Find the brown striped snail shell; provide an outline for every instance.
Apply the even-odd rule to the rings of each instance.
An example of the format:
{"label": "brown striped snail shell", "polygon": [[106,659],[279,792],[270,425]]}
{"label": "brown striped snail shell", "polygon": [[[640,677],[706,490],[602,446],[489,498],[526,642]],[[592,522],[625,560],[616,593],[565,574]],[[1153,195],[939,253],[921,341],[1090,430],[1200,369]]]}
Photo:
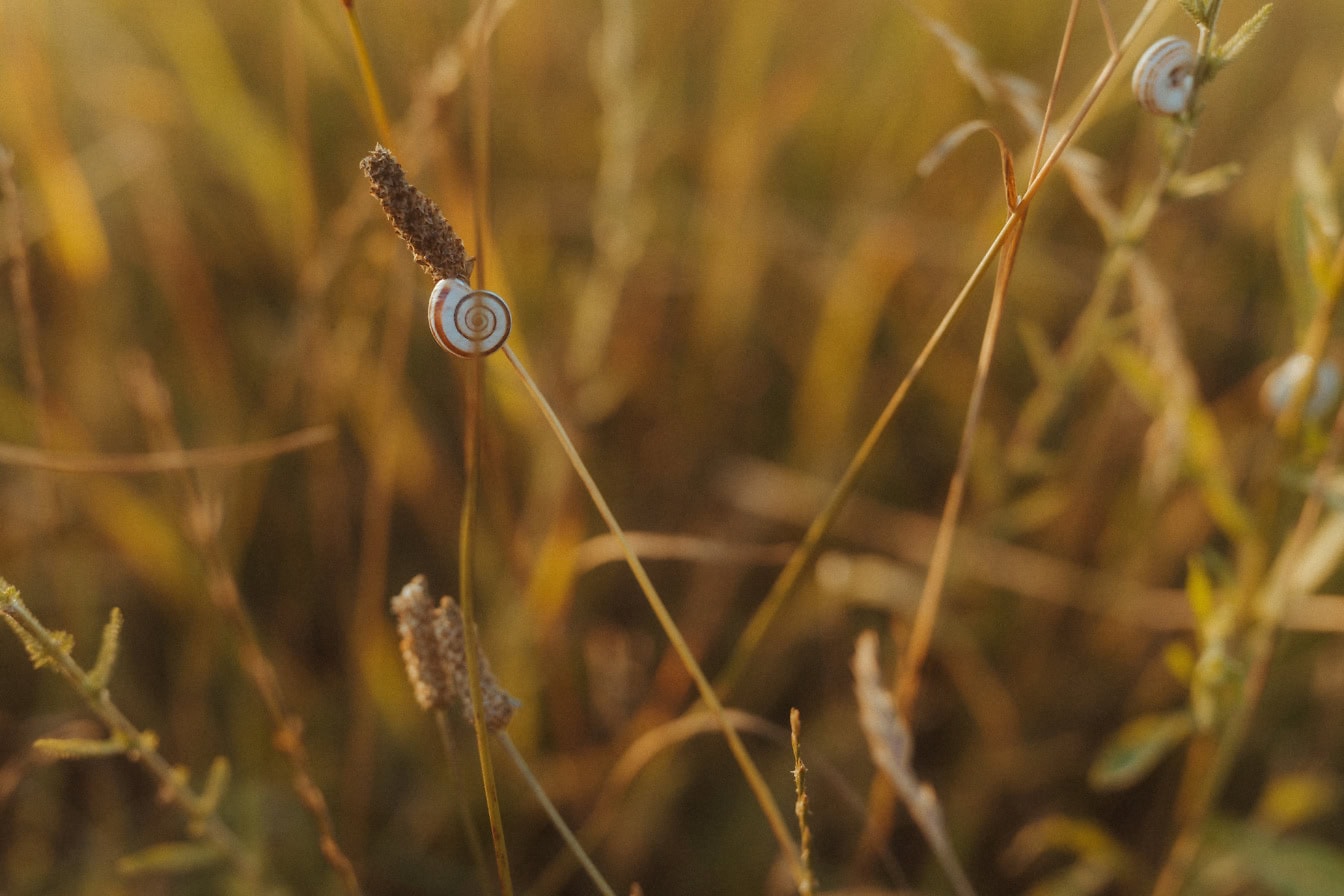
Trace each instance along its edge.
{"label": "brown striped snail shell", "polygon": [[1145,51],[1136,65],[1132,79],[1133,92],[1141,106],[1155,114],[1176,115],[1184,110],[1194,86],[1196,59],[1195,50],[1188,41],[1178,37],[1170,36],[1158,40]]}
{"label": "brown striped snail shell", "polygon": [[456,356],[465,358],[485,356],[499,349],[507,339],[511,328],[511,313],[505,301],[497,294],[483,290],[474,290],[462,279],[442,279],[436,284],[429,298],[428,313],[429,324],[435,339],[442,348]]}

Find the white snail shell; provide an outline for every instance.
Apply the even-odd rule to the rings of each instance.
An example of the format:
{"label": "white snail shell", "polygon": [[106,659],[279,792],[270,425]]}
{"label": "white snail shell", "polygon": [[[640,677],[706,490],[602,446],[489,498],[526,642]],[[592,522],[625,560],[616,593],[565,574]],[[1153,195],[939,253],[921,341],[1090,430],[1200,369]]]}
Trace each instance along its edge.
{"label": "white snail shell", "polygon": [[1140,105],[1152,113],[1166,115],[1175,115],[1184,110],[1194,85],[1196,58],[1194,49],[1187,40],[1169,35],[1157,41],[1146,50],[1137,63],[1132,78],[1133,91]]}
{"label": "white snail shell", "polygon": [[495,293],[483,290],[474,290],[461,279],[442,279],[436,284],[429,298],[428,317],[431,330],[440,346],[455,356],[467,358],[487,355],[499,349],[508,337],[511,327],[511,313],[505,301]]}
{"label": "white snail shell", "polygon": [[[1311,356],[1305,353],[1296,353],[1273,370],[1266,378],[1262,387],[1261,398],[1263,406],[1269,414],[1276,416],[1284,411],[1311,366]],[[1315,382],[1302,412],[1304,419],[1315,421],[1322,419],[1332,408],[1340,396],[1341,372],[1332,360],[1327,358],[1320,361],[1316,369]]]}

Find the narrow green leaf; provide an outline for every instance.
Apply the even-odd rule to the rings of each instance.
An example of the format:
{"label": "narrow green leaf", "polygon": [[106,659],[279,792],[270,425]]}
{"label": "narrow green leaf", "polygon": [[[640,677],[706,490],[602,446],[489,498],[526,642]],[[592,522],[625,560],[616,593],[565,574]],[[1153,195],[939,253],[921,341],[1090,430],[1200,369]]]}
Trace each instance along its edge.
{"label": "narrow green leaf", "polygon": [[95,664],[89,673],[89,686],[95,693],[105,688],[110,680],[117,656],[119,645],[119,638],[123,621],[122,613],[118,607],[113,607],[108,620],[104,627],[98,653]]}
{"label": "narrow green leaf", "polygon": [[1143,354],[1131,345],[1123,343],[1115,343],[1105,348],[1106,358],[1117,375],[1143,407],[1150,413],[1157,414],[1161,409],[1166,388],[1166,383]]}
{"label": "narrow green leaf", "polygon": [[1171,713],[1144,715],[1129,722],[1114,735],[1091,766],[1088,775],[1089,782],[1094,789],[1103,790],[1121,789],[1132,785],[1142,779],[1174,748],[1187,738],[1193,729],[1189,714],[1183,710]]}
{"label": "narrow green leaf", "polygon": [[1177,681],[1184,685],[1188,686],[1191,681],[1196,662],[1195,656],[1189,645],[1182,641],[1173,641],[1166,645],[1163,651],[1163,662],[1167,669]]}
{"label": "narrow green leaf", "polygon": [[75,738],[40,738],[33,743],[33,750],[56,759],[78,759],[97,758],[125,754],[128,745],[116,738],[97,739]]}
{"label": "narrow green leaf", "polygon": [[1206,636],[1204,631],[1215,607],[1215,597],[1212,581],[1202,558],[1196,555],[1189,558],[1187,565],[1186,594],[1195,622],[1195,628],[1203,640]]}
{"label": "narrow green leaf", "polygon": [[197,870],[221,863],[226,857],[218,847],[208,842],[177,842],[158,844],[120,858],[116,865],[118,873],[125,876],[132,876],[154,873],[177,874]]}
{"label": "narrow green leaf", "polygon": [[1240,176],[1242,169],[1238,163],[1224,163],[1193,174],[1178,174],[1173,176],[1168,186],[1168,194],[1176,198],[1187,199],[1202,197],[1217,194],[1227,189],[1236,178]]}
{"label": "narrow green leaf", "polygon": [[[56,658],[44,643],[24,626],[22,622],[9,613],[0,614],[23,645],[34,668],[39,669],[53,664]],[[51,631],[46,634],[54,641],[57,650],[68,655],[74,646],[74,637],[65,631]]]}
{"label": "narrow green leaf", "polygon": [[1255,818],[1268,829],[1280,832],[1285,832],[1323,818],[1334,812],[1340,803],[1340,787],[1334,778],[1318,772],[1295,772],[1276,775],[1265,787],[1255,813]]}
{"label": "narrow green leaf", "polygon": [[231,773],[231,767],[227,758],[223,756],[216,756],[212,763],[207,776],[206,782],[201,794],[200,809],[201,814],[209,814],[215,812],[227,788]]}
{"label": "narrow green leaf", "polygon": [[1114,882],[1115,876],[1111,869],[1080,860],[1037,881],[1027,892],[1026,896],[1094,896],[1102,892]]}
{"label": "narrow green leaf", "polygon": [[1217,52],[1219,67],[1224,66],[1232,61],[1238,56],[1265,25],[1273,7],[1273,3],[1268,3],[1263,6],[1235,32],[1233,36],[1221,46]]}

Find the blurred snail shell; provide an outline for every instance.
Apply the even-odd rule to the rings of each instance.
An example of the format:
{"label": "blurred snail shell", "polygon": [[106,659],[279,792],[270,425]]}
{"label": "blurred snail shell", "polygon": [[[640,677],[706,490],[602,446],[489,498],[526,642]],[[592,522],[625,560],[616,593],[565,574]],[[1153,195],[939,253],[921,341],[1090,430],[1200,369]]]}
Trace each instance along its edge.
{"label": "blurred snail shell", "polygon": [[1146,50],[1137,63],[1132,78],[1133,91],[1140,105],[1152,113],[1166,115],[1175,115],[1183,111],[1193,89],[1196,61],[1195,50],[1187,40],[1169,35],[1157,41]]}
{"label": "blurred snail shell", "polygon": [[455,356],[467,358],[487,355],[499,349],[508,337],[511,327],[511,313],[505,301],[495,293],[483,290],[474,290],[462,279],[442,279],[436,284],[429,298],[428,317],[431,330],[440,346]]}
{"label": "blurred snail shell", "polygon": [[[1270,415],[1277,416],[1283,412],[1310,368],[1312,361],[1311,356],[1305,353],[1296,353],[1273,370],[1266,378],[1262,386],[1261,397],[1263,406]],[[1320,420],[1330,411],[1340,396],[1341,376],[1339,369],[1331,359],[1321,359],[1316,368],[1315,382],[1302,412],[1304,418],[1308,420]]]}

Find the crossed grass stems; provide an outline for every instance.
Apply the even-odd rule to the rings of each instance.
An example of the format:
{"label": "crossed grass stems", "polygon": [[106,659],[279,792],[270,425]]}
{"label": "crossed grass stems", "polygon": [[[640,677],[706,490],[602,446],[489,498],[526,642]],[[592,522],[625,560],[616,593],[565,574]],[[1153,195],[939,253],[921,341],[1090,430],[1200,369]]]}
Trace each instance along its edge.
{"label": "crossed grass stems", "polygon": [[[1157,9],[1158,0],[1146,1],[1122,38],[1117,41],[1104,4],[1098,4],[1110,46],[1110,55],[1078,103],[1048,155],[1045,151],[1050,121],[1082,0],[1070,3],[1054,78],[1048,94],[1026,188],[1018,195],[1010,150],[998,134],[1009,213],[1005,222],[887,403],[748,624],[716,686],[703,672],[635,551],[555,411],[519,357],[506,344],[501,351],[545,419],[619,547],[639,587],[699,692],[701,703],[719,727],[770,828],[799,890],[812,887],[812,874],[762,776],[729,719],[720,694],[729,695],[754,652],[816,558],[820,545],[855,487],[878,442],[934,350],[969,297],[998,258],[998,269],[957,458],[925,583],[894,686],[899,714],[908,716],[916,700],[941,601],[984,394],[1014,263],[1032,199],[1061,159],[1142,28]],[[468,360],[464,463],[466,478],[459,549],[471,703],[474,718],[481,719],[481,696],[472,607],[471,556],[475,510],[481,398],[480,358]],[[502,891],[512,892],[498,813],[484,725],[475,725]],[[1168,184],[1161,177],[1149,195],[1156,198],[1119,225],[1117,244],[1133,245],[1146,231]],[[1193,129],[1198,89],[1192,92],[1178,144],[1163,169],[1166,179],[1179,169]],[[1220,1],[1213,0],[1201,23],[1199,83],[1212,74],[1207,67]],[[478,86],[473,141],[478,186],[485,188],[482,92]],[[973,892],[953,854],[934,849],[959,895]],[[892,807],[875,786],[869,833],[889,826]],[[474,207],[478,247],[489,221],[484,199]],[[420,263],[437,276],[467,278],[471,270],[436,268],[417,253]],[[375,81],[366,78],[372,108],[381,108]],[[414,248],[415,240],[388,210],[394,225]],[[483,61],[477,71],[477,85],[487,82]]]}
{"label": "crossed grass stems", "polygon": [[[502,352],[543,415],[621,550],[640,588],[698,689],[701,701],[728,743],[800,889],[811,887],[811,871],[757,767],[746,750],[720,694],[729,695],[759,644],[811,565],[880,439],[926,362],[996,258],[998,268],[957,459],[925,584],[894,687],[900,713],[907,717],[918,695],[921,670],[929,649],[945,580],[980,408],[1013,265],[1031,201],[1060,161],[1143,26],[1155,13],[1160,0],[1147,0],[1122,38],[1115,39],[1104,5],[1098,4],[1110,44],[1110,56],[1076,105],[1049,154],[1045,154],[1050,119],[1082,0],[1073,0],[1069,9],[1055,75],[1047,100],[1026,189],[1017,195],[1010,153],[1000,137],[1009,210],[1003,225],[887,403],[742,634],[718,682],[710,684],[557,415],[518,356],[506,345]],[[465,485],[460,536],[460,581],[470,696],[475,718],[482,718],[479,652],[473,618],[472,560],[481,415],[481,359],[468,361],[465,442]],[[1131,250],[1142,238],[1173,175],[1180,170],[1194,129],[1198,88],[1209,72],[1205,66],[1178,127],[1177,138],[1147,199],[1130,215],[1113,223],[1111,261],[1121,270],[1135,262]],[[296,788],[319,825],[324,855],[340,875],[349,893],[360,893],[359,884],[334,838],[321,794],[307,777],[301,740],[288,752],[296,774]],[[482,188],[490,182],[485,168],[488,16],[479,16],[475,45],[474,174]],[[208,528],[201,530],[198,546],[211,562],[213,596],[249,643],[250,619],[229,612],[231,602],[240,611],[234,586]],[[502,890],[512,892],[485,725],[475,725]],[[1196,825],[1186,824],[1159,881],[1159,890],[1175,892],[1187,872]],[[246,662],[281,734],[292,726],[263,658],[261,666]],[[250,878],[256,872],[211,810],[205,813],[204,830],[214,835]],[[1208,61],[1221,0],[1213,0],[1206,9],[1200,37],[1201,67]],[[97,712],[111,728],[129,738],[139,758],[159,755],[143,737],[105,712]],[[1304,509],[1288,547],[1299,546],[1322,510],[1317,496]],[[162,453],[186,467],[193,466],[171,429],[159,428]],[[194,518],[209,519],[209,501],[192,482],[184,482]],[[971,892],[954,858],[937,853],[959,893]],[[488,210],[483,198],[475,205],[477,244],[488,228]],[[375,112],[383,108],[376,81],[366,75],[365,86]],[[80,690],[90,691],[87,675],[81,680],[77,667],[62,670]],[[364,44],[351,3],[345,3],[357,48]],[[374,115],[381,138],[391,143],[385,113]],[[208,808],[189,789],[180,797],[184,805]],[[871,830],[881,828],[881,810],[870,811]],[[1332,452],[1317,473],[1322,479],[1335,460]],[[501,742],[531,777],[505,736]],[[160,410],[144,412],[151,430]],[[1290,407],[1299,413],[1305,392]],[[1223,742],[1235,752],[1237,736]],[[359,53],[361,69],[367,69],[366,53]],[[1216,776],[1206,792],[1217,792]]]}

